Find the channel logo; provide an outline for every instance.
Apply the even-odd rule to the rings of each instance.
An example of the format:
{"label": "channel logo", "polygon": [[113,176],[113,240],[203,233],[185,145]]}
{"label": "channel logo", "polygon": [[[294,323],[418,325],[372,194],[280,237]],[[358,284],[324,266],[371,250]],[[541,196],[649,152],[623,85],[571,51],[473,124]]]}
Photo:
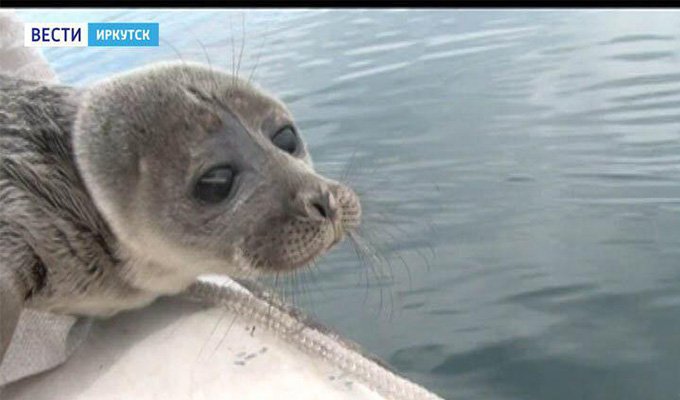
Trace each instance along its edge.
{"label": "channel logo", "polygon": [[159,23],[154,23],[115,22],[117,23],[24,23],[24,46],[29,47],[148,47],[159,46]]}

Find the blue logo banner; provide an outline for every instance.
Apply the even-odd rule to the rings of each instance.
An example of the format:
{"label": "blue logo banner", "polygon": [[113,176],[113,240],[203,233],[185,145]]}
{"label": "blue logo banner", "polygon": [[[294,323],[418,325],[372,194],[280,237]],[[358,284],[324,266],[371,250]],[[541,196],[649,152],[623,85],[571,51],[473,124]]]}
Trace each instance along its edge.
{"label": "blue logo banner", "polygon": [[142,47],[159,46],[159,23],[138,23],[126,22],[124,23],[88,23],[88,46],[99,47],[116,47],[120,46],[135,47],[141,46]]}

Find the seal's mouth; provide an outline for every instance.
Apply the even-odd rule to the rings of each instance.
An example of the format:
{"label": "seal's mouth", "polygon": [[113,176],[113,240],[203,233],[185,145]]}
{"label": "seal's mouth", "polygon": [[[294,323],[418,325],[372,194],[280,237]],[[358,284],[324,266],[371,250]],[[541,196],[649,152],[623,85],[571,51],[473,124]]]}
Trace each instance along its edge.
{"label": "seal's mouth", "polygon": [[319,234],[326,237],[325,240],[318,242],[318,246],[314,246],[311,242],[307,248],[297,247],[302,252],[289,263],[274,264],[270,264],[270,269],[277,272],[282,271],[292,271],[309,265],[328,252],[345,238],[347,234],[346,228],[340,220],[336,222],[330,223],[322,230],[326,232]]}

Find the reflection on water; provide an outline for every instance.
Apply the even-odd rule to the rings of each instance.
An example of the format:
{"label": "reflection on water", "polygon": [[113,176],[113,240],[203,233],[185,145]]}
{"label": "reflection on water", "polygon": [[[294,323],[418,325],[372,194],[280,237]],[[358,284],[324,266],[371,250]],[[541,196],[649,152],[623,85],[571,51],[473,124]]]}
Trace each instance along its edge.
{"label": "reflection on water", "polygon": [[[257,11],[241,12],[108,11],[102,12],[23,12],[24,19],[50,21],[155,20],[161,22],[162,47],[155,49],[51,49],[46,53],[65,82],[82,85],[131,67],[169,59],[197,60],[253,75],[258,82],[287,101],[309,144],[319,170],[335,178],[346,173],[361,194],[367,209],[366,234],[380,254],[371,262],[361,263],[348,243],[319,262],[316,270],[300,276],[286,288],[287,296],[391,363],[404,374],[450,399],[677,399],[680,394],[680,204],[680,23],[677,11],[363,11],[357,10]],[[242,62],[232,62],[232,54],[240,55],[244,27],[246,35]]]}

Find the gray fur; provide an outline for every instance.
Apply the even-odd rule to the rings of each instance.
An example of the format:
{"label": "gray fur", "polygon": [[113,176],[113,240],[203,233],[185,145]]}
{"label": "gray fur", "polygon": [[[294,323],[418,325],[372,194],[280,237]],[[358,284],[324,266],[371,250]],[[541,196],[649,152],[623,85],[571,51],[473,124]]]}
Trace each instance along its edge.
{"label": "gray fur", "polygon": [[116,241],[88,195],[73,160],[70,132],[76,111],[78,95],[73,89],[0,76],[0,233],[0,251],[5,261],[5,274],[12,274],[21,285],[27,306],[43,306],[50,310],[66,311],[67,303],[77,303],[88,300],[91,292],[99,291],[99,296],[110,297],[112,302],[122,294],[131,295],[137,291],[126,283],[116,270],[119,263],[114,254]]}
{"label": "gray fur", "polygon": [[[0,75],[0,297],[0,323],[10,326],[14,315],[5,309],[18,309],[16,304],[61,313],[102,316],[147,304],[159,295],[176,293],[188,287],[199,274],[214,273],[250,278],[262,272],[290,270],[305,265],[337,243],[348,229],[358,226],[362,209],[357,198],[349,188],[315,173],[306,147],[293,157],[274,146],[270,138],[282,125],[294,123],[291,115],[284,105],[251,84],[220,71],[194,64],[162,64],[116,76],[82,91],[63,86],[28,81]],[[228,162],[238,171],[233,195],[221,204],[206,206],[190,197],[194,181],[209,167]],[[313,205],[323,199],[333,210],[333,219],[320,215]],[[0,360],[4,341],[10,328],[0,329]]]}

